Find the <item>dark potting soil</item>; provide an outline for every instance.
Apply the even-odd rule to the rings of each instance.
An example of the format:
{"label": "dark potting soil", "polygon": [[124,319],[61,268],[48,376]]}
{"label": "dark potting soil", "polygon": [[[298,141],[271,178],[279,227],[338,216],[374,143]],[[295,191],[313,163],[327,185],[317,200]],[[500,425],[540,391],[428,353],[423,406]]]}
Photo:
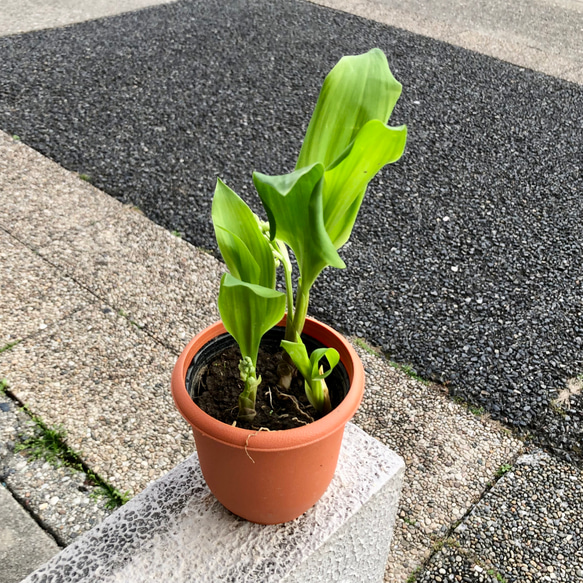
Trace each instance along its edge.
{"label": "dark potting soil", "polygon": [[208,414],[225,423],[246,429],[258,430],[264,428],[274,431],[299,427],[315,421],[319,416],[306,397],[304,387],[304,380],[298,372],[293,376],[290,387],[286,390],[278,385],[279,379],[278,368],[282,361],[283,356],[281,351],[274,354],[259,348],[257,373],[261,375],[262,381],[257,391],[256,416],[252,423],[238,421],[238,398],[244,386],[244,382],[240,379],[238,366],[241,356],[238,346],[232,346],[220,354],[199,372],[198,378],[193,381],[199,384],[197,392],[199,396],[193,398],[197,405]]}

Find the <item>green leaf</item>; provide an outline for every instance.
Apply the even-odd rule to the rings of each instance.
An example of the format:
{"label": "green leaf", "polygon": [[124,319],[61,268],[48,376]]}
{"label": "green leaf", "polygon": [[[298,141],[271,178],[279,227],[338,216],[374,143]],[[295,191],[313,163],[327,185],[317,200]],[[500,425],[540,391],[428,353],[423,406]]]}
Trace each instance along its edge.
{"label": "green leaf", "polygon": [[[295,342],[282,340],[281,345],[288,354],[296,367],[304,377],[306,396],[314,408],[321,413],[326,412],[330,407],[330,399],[327,387],[324,380],[332,371],[340,359],[339,354],[334,348],[322,348],[314,350],[309,357],[306,348],[298,334]],[[324,356],[328,359],[330,366],[330,370],[323,373],[319,373],[319,362]]]}
{"label": "green leaf", "polygon": [[337,160],[367,122],[374,119],[386,124],[401,93],[402,85],[393,77],[384,54],[380,49],[373,49],[367,53],[360,55],[343,57],[326,77],[306,133],[296,166],[300,168],[319,162],[327,168]]}
{"label": "green leaf", "polygon": [[383,166],[399,159],[404,151],[407,135],[407,128],[403,126],[392,128],[377,120],[371,120],[362,127],[355,139],[341,156],[326,172],[324,176],[323,199],[323,211],[326,230],[336,249],[340,248],[349,238],[368,184]]}
{"label": "green leaf", "polygon": [[218,304],[221,318],[226,329],[235,339],[240,348],[243,357],[249,357],[256,368],[257,362],[257,356],[260,342],[263,335],[280,321],[285,311],[285,294],[269,288],[241,281],[227,273],[223,275],[220,286]]}
{"label": "green leaf", "polygon": [[315,164],[281,176],[268,176],[257,172],[253,173],[253,180],[269,219],[271,237],[283,241],[290,246],[296,255],[304,288],[308,290],[319,273],[327,266],[341,268],[345,267],[326,231],[323,215],[323,203],[322,192],[324,168],[322,164]]}
{"label": "green leaf", "polygon": [[240,197],[219,179],[217,183],[212,205],[212,216],[217,242],[224,260],[232,275],[242,281],[270,288],[275,288],[275,263],[271,246],[261,230],[258,218]]}
{"label": "green leaf", "polygon": [[[313,351],[310,356],[311,374],[312,379],[317,380],[321,380],[327,377],[338,363],[340,359],[338,351],[333,348],[321,348]],[[330,365],[330,369],[320,375],[319,368],[320,360],[324,357],[326,357]]]}

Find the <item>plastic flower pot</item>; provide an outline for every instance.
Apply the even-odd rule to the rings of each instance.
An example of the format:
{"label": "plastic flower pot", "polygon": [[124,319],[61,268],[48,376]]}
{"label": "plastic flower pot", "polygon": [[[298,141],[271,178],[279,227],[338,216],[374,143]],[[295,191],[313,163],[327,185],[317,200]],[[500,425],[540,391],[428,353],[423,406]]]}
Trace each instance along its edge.
{"label": "plastic flower pot", "polygon": [[[345,426],[357,410],[364,392],[364,369],[358,356],[346,339],[330,327],[308,317],[305,324],[304,334],[323,346],[335,348],[339,353],[346,381],[345,394],[341,401],[330,413],[310,424],[297,428],[279,431],[252,431],[232,426],[217,420],[206,413],[196,405],[187,389],[187,375],[192,375],[193,370],[209,361],[208,355],[204,356],[205,347],[218,341],[227,332],[221,322],[212,325],[196,336],[180,355],[173,372],[171,384],[172,394],[177,408],[192,428],[203,476],[213,494],[231,512],[250,521],[263,524],[277,524],[295,519],[315,504],[328,488],[335,472]],[[277,326],[285,327],[285,317]]]}

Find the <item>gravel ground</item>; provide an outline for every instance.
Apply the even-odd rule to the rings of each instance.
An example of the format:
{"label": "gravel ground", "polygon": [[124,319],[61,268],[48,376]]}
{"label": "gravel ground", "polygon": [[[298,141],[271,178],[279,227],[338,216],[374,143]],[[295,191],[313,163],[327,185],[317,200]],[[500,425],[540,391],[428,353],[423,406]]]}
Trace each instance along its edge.
{"label": "gravel ground", "polygon": [[79,536],[100,522],[113,511],[106,509],[106,499],[97,495],[96,487],[89,482],[86,474],[59,463],[50,463],[42,459],[33,460],[23,452],[15,452],[15,446],[38,433],[35,425],[27,414],[17,407],[9,397],[0,392],[0,478],[24,507],[35,516],[45,530],[52,534],[61,546],[68,545]]}
{"label": "gravel ground", "polygon": [[209,206],[216,174],[250,200],[252,169],[276,174],[291,170],[323,77],[341,55],[380,46],[405,89],[392,121],[409,124],[409,148],[402,160],[381,175],[370,190],[350,244],[342,251],[349,269],[326,273],[313,293],[313,314],[347,333],[366,337],[383,348],[394,360],[411,363],[421,375],[447,384],[451,391],[488,410],[495,417],[536,435],[539,441],[570,458],[580,458],[583,429],[583,399],[574,395],[567,411],[549,405],[568,380],[583,371],[583,218],[581,162],[583,158],[583,88],[452,46],[304,2],[255,0],[230,2],[194,0],[59,29],[0,39],[0,126],[68,168],[88,175],[96,185],[126,202],[137,204],[152,220],[181,233],[193,244],[214,250]]}
{"label": "gravel ground", "polygon": [[[583,515],[581,502],[583,498],[583,478],[581,470],[560,461],[539,450],[535,450],[517,460],[515,467],[501,478],[457,528],[442,550],[435,554],[426,568],[418,577],[419,583],[446,581],[504,581],[511,583],[555,581],[569,583],[583,580]],[[548,497],[549,489],[555,493]]]}

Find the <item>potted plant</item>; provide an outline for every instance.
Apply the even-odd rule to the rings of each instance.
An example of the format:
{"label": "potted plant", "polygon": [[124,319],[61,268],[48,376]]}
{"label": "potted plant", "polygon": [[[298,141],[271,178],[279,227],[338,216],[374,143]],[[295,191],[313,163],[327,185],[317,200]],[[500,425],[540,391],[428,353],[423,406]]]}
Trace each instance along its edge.
{"label": "potted plant", "polygon": [[[402,88],[392,75],[382,50],[374,49],[365,54],[343,57],[326,77],[293,172],[275,177],[254,172],[253,180],[269,221],[263,223],[237,194],[218,179],[211,214],[218,245],[229,271],[222,277],[218,301],[222,321],[204,330],[190,342],[179,358],[172,375],[172,393],[178,409],[193,428],[201,469],[210,489],[225,507],[245,519],[266,524],[285,522],[302,514],[320,498],[333,478],[345,425],[358,408],[364,388],[364,370],[352,346],[332,328],[307,317],[310,289],[324,267],[346,267],[337,251],[349,238],[368,183],[384,165],[395,161],[404,153],[407,128],[386,126]],[[285,291],[276,290],[276,268],[283,267]],[[294,252],[299,273],[296,285],[288,248]],[[232,401],[219,404],[227,393]]]}

